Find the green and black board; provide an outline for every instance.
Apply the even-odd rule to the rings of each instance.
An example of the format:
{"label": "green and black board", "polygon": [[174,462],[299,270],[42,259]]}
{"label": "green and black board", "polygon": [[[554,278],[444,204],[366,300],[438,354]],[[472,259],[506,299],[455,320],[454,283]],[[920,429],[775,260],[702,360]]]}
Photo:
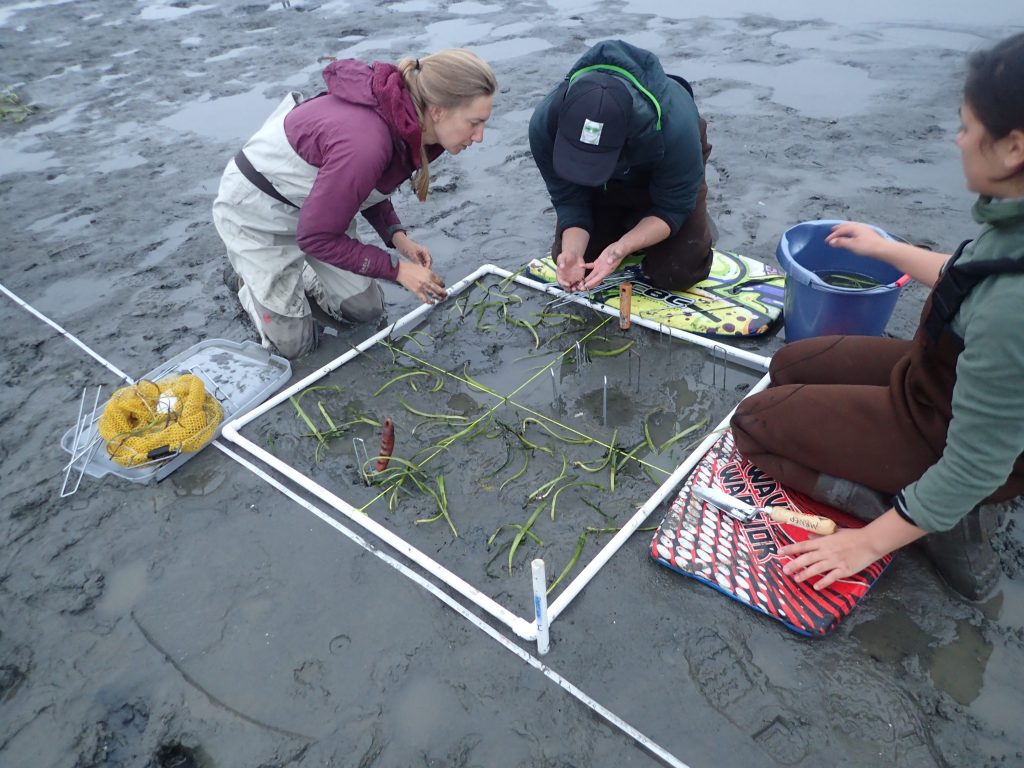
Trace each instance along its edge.
{"label": "green and black board", "polygon": [[[638,259],[629,259],[619,271],[629,274],[633,287],[631,309],[632,316],[672,328],[701,335],[721,337],[750,337],[762,335],[770,331],[781,317],[784,303],[784,275],[776,268],[754,259],[730,252],[715,250],[711,274],[707,279],[685,291],[676,292],[656,288],[643,281]],[[556,281],[554,264],[550,256],[531,260],[527,267],[527,274],[538,281],[552,283]],[[618,287],[587,296],[592,301],[617,310],[619,302]]]}

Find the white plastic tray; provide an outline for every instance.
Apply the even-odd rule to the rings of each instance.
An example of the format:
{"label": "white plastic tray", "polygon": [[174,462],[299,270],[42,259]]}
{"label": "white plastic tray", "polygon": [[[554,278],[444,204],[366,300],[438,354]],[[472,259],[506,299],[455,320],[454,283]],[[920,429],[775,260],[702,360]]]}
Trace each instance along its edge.
{"label": "white plastic tray", "polygon": [[[219,436],[223,425],[261,403],[287,382],[291,375],[291,366],[285,358],[272,354],[254,341],[238,342],[221,339],[212,339],[196,344],[145,375],[143,379],[154,380],[178,373],[192,373],[202,378],[208,391],[216,396],[224,411],[223,418],[213,437]],[[72,473],[84,473],[96,478],[111,474],[133,482],[143,483],[164,478],[198,452],[181,453],[163,462],[133,467],[125,467],[113,461],[107,454],[100,438],[97,448],[79,456],[71,469]],[[91,445],[98,436],[96,423],[106,406],[105,402],[96,411],[96,418],[86,425],[79,439],[79,446]],[[62,449],[73,456],[76,426],[64,433],[60,443]],[[90,420],[91,413],[82,417]]]}

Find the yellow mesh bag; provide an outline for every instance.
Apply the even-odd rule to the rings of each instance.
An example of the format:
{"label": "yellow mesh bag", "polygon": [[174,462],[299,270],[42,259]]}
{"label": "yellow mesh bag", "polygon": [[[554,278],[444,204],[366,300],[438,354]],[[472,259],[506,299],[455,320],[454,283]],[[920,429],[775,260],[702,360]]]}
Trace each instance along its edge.
{"label": "yellow mesh bag", "polygon": [[114,461],[124,466],[133,466],[181,452],[196,452],[211,439],[223,417],[223,411],[215,397],[207,393],[202,380],[191,373],[167,377],[156,382],[144,380],[115,391],[98,422],[98,432],[107,442],[107,452]]}

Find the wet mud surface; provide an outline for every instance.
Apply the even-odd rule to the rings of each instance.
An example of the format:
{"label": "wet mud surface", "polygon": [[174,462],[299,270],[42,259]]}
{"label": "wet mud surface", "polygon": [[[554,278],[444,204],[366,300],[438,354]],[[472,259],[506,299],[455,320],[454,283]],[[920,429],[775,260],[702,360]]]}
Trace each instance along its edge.
{"label": "wet mud surface", "polygon": [[[36,110],[20,122],[0,120],[0,218],[6,238],[2,284],[122,370],[138,376],[205,338],[248,339],[249,331],[221,278],[224,255],[209,214],[223,164],[289,89],[317,92],[321,55],[391,60],[449,45],[470,45],[492,62],[502,86],[484,144],[438,163],[431,198],[422,206],[404,189],[395,204],[414,238],[427,244],[450,284],[486,261],[513,270],[547,249],[554,220],[525,138],[530,110],[589,44],[613,35],[658,52],[669,70],[689,77],[710,130],[709,203],[724,248],[772,262],[780,233],[799,220],[856,217],[946,252],[974,232],[953,139],[964,54],[1006,33],[1014,19],[1006,2],[944,12],[919,3],[900,10],[868,3],[826,20],[811,4],[729,3],[700,17],[649,2],[455,3],[349,3],[25,2],[0,7],[1,87],[11,86]],[[440,602],[212,447],[155,486],[86,477],[78,494],[61,499],[61,435],[73,425],[83,387],[116,387],[118,377],[5,296],[0,364],[0,764],[6,766],[645,766],[659,764],[650,754]],[[637,533],[553,625],[550,666],[688,765],[999,766],[1024,762],[1024,540],[1016,506],[1006,507],[994,539],[1005,572],[996,594],[982,605],[965,604],[944,587],[918,551],[902,552],[861,607],[828,639],[812,642],[649,560],[649,533]],[[686,426],[709,396],[708,365],[646,350],[642,375],[659,384],[612,407],[639,441],[638,420],[660,405],[671,410],[665,436]],[[299,377],[334,359],[376,329],[344,329],[294,370]],[[529,600],[525,560],[514,573],[487,586],[522,614]],[[906,288],[887,331],[906,338],[913,330],[925,290]],[[312,445],[295,437],[295,455],[311,471],[353,480],[339,446],[326,467],[311,460]],[[414,526],[401,531],[430,553],[452,549],[443,525]],[[442,351],[453,362],[488,360],[488,350],[456,333]],[[596,396],[569,371],[565,383],[577,409],[596,421]],[[478,542],[453,560],[469,579],[489,552]],[[445,402],[456,414],[473,412],[483,398],[452,390]],[[560,567],[576,542],[575,532],[552,543],[550,569]],[[387,286],[392,319],[416,307],[409,295]],[[491,356],[506,361],[533,342],[509,337]],[[782,332],[741,346],[768,355],[785,342]],[[749,385],[738,377],[706,407],[711,412]],[[295,414],[282,412],[269,420],[298,433]],[[486,492],[477,485],[459,499],[478,505]],[[480,455],[492,469],[506,454]]]}

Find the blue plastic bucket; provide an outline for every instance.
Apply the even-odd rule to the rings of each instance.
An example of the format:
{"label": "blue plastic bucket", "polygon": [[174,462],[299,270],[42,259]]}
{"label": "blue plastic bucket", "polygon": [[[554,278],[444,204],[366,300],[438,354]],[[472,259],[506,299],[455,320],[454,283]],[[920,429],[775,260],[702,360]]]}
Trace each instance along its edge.
{"label": "blue plastic bucket", "polygon": [[[787,341],[832,334],[881,336],[892,313],[899,295],[903,274],[886,263],[826,244],[825,238],[840,220],[817,220],[800,223],[787,230],[781,237],[776,254],[780,266],[787,275],[784,304],[784,327]],[[827,282],[821,275],[855,275],[879,284],[873,287],[843,287]],[[893,239],[888,233],[874,227],[884,238]]]}

